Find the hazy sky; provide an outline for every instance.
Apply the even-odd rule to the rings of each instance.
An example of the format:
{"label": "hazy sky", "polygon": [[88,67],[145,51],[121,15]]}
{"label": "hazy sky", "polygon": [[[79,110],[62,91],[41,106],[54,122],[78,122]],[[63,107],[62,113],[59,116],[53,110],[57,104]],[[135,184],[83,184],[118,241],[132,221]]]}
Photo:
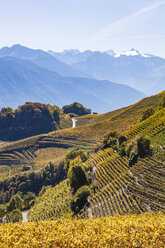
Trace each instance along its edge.
{"label": "hazy sky", "polygon": [[45,50],[50,49],[56,51],[61,51],[65,49],[76,48],[82,50],[90,49],[93,50],[107,50],[112,49],[118,52],[133,48],[137,49],[144,53],[151,53],[165,57],[165,0],[89,0],[0,0],[0,47],[5,46],[10,46],[17,43],[33,48],[39,48]]}

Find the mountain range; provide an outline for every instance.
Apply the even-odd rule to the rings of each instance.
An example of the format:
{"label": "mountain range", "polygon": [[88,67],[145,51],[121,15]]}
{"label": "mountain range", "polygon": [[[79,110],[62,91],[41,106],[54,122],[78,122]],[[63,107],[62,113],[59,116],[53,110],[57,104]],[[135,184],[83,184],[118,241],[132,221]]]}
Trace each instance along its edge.
{"label": "mountain range", "polygon": [[101,80],[107,80],[117,82],[128,85],[149,95],[157,93],[165,89],[165,59],[149,54],[142,54],[138,51],[134,49],[129,50],[122,53],[118,54],[111,50],[103,52],[97,51],[89,51],[89,50],[82,52],[78,50],[66,50],[61,53],[50,51],[47,52],[60,60],[76,69],[83,71],[85,73],[89,74],[95,78]]}
{"label": "mountain range", "polygon": [[15,108],[19,105],[23,104],[28,101],[54,104],[61,106],[71,103],[75,101],[80,102],[93,111],[101,113],[105,112],[131,104],[139,100],[145,96],[142,92],[137,91],[129,86],[119,84],[104,80],[100,80],[83,77],[84,73],[77,70],[53,57],[53,56],[43,51],[30,49],[19,45],[15,45],[10,48],[6,47],[0,49],[0,107],[9,106]]}

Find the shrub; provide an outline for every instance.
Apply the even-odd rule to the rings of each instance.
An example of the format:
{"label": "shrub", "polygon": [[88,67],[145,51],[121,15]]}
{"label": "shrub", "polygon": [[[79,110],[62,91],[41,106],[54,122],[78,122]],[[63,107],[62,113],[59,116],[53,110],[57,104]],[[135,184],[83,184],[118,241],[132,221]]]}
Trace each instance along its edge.
{"label": "shrub", "polygon": [[28,189],[28,184],[25,182],[23,182],[19,184],[18,190],[24,193],[26,193]]}
{"label": "shrub", "polygon": [[5,215],[6,210],[6,206],[2,204],[0,204],[0,222],[2,222],[2,220]]}
{"label": "shrub", "polygon": [[132,143],[134,142],[131,142],[127,144],[126,149],[126,154],[129,158],[132,148],[133,149],[134,144]]}
{"label": "shrub", "polygon": [[125,147],[123,145],[119,150],[118,152],[120,156],[125,156],[126,154]]}
{"label": "shrub", "polygon": [[129,157],[129,164],[130,168],[133,164],[137,163],[138,158],[138,154],[136,150],[132,150]]}
{"label": "shrub", "polygon": [[126,140],[127,142],[127,139],[125,135],[121,134],[120,136],[119,134],[118,141],[118,147],[120,147]]}
{"label": "shrub", "polygon": [[76,193],[73,197],[71,201],[71,210],[76,214],[82,209],[83,209],[86,204],[87,204],[88,198],[90,195],[90,191],[89,187],[85,185],[85,186],[82,187],[78,189]]}
{"label": "shrub", "polygon": [[22,222],[22,214],[20,210],[18,209],[14,209],[11,213],[10,211],[9,218],[10,222],[14,222],[12,223],[18,222]]}
{"label": "shrub", "polygon": [[117,144],[118,133],[116,131],[112,131],[110,132],[109,132],[104,135],[103,142],[103,149],[110,147],[115,148],[116,148]]}

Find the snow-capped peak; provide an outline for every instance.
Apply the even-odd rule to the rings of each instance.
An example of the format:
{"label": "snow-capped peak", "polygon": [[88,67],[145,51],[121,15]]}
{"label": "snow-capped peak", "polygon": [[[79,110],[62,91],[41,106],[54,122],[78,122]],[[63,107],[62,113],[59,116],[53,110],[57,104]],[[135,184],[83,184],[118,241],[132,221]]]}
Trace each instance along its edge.
{"label": "snow-capped peak", "polygon": [[119,57],[124,55],[127,56],[138,56],[147,57],[151,57],[147,54],[141,54],[139,51],[132,48],[131,50],[125,51],[119,54],[117,54],[113,57]]}

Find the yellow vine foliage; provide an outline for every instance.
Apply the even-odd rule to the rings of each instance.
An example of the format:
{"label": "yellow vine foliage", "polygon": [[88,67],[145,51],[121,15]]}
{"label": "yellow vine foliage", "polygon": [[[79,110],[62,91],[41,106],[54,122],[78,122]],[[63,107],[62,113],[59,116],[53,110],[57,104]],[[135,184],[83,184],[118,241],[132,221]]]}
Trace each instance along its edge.
{"label": "yellow vine foliage", "polygon": [[37,248],[46,247],[77,248],[83,247],[84,248],[88,247],[101,248],[140,248],[163,248],[165,244],[165,215],[162,213],[146,213],[141,215],[130,215],[101,218],[95,218],[74,220],[70,219],[51,221],[32,222],[26,223],[5,224],[0,226],[0,247],[6,248],[11,247],[23,247],[30,248],[34,247]]}

